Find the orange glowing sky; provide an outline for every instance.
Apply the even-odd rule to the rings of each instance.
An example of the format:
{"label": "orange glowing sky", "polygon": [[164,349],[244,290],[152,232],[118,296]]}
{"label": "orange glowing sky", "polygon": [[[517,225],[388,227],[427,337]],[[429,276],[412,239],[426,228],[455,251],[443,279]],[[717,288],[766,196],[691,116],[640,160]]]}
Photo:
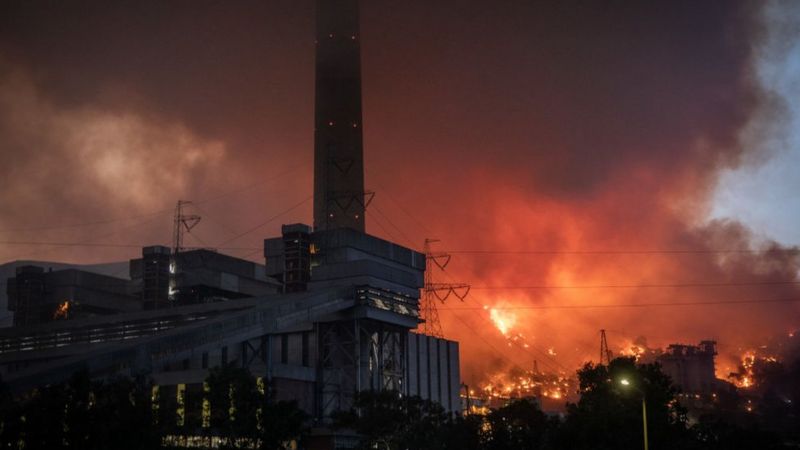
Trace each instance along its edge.
{"label": "orange glowing sky", "polygon": [[[641,335],[653,346],[717,338],[723,360],[762,339],[797,328],[800,303],[774,301],[799,298],[798,251],[732,219],[710,218],[720,174],[771,155],[760,143],[765,133],[775,132],[790,114],[780,97],[766,89],[753,74],[765,48],[776,39],[759,6],[750,2],[635,2],[613,6],[567,2],[363,1],[362,12],[366,185],[377,193],[368,215],[368,232],[419,249],[426,237],[442,239],[438,250],[487,250],[513,253],[458,253],[437,281],[464,281],[474,286],[464,303],[450,298],[440,313],[447,336],[460,341],[466,378],[513,364],[530,368],[535,358],[545,370],[571,370],[599,352],[598,329],[607,328],[612,350]],[[195,200],[204,219],[187,243],[222,248],[234,255],[260,261],[260,240],[279,233],[280,223],[311,222],[313,104],[313,1],[256,2],[53,2],[9,1],[0,6],[0,194],[0,261],[31,259],[90,263],[136,257],[136,245],[170,242],[172,207],[178,199]],[[510,349],[484,305],[508,321],[507,333],[524,333],[529,349]],[[645,303],[723,302],[740,304],[640,307]],[[71,247],[10,242],[60,242],[85,244]],[[770,48],[770,58],[781,59],[780,49]]]}

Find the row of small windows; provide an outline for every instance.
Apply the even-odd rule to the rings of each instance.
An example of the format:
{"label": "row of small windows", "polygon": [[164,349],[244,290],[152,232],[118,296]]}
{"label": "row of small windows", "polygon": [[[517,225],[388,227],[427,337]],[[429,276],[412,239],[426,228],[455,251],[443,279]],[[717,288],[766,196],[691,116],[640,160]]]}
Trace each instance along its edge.
{"label": "row of small windows", "polygon": [[[151,409],[153,413],[154,422],[158,423],[161,419],[170,422],[173,416],[177,427],[184,427],[190,421],[195,423],[199,421],[202,428],[210,428],[212,407],[209,397],[211,392],[210,385],[206,382],[201,383],[168,385],[163,386],[155,385],[151,388]],[[228,419],[233,422],[236,418],[236,406],[233,399],[233,386],[230,386],[230,404],[217,406],[228,411]],[[259,394],[264,395],[266,386],[263,377],[256,377],[256,383]],[[256,411],[257,424],[258,430],[263,426],[261,408]],[[201,399],[199,411],[196,406],[198,397]],[[194,402],[188,402],[188,397],[193,397]]]}

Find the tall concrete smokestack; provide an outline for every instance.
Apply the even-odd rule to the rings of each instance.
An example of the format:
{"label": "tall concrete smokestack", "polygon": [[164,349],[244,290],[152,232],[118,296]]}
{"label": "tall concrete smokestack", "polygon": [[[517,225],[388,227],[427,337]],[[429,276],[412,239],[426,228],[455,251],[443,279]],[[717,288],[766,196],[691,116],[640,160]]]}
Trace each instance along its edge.
{"label": "tall concrete smokestack", "polygon": [[339,228],[349,228],[365,232],[365,203],[363,157],[359,16],[358,0],[316,0],[316,70],[315,93],[315,163],[314,186],[314,230],[323,230]]}

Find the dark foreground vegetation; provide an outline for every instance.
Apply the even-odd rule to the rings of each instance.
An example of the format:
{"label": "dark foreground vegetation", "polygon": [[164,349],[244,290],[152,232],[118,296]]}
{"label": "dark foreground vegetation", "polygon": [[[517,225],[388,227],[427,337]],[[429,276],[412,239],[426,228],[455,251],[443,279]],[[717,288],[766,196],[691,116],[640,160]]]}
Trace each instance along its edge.
{"label": "dark foreground vegetation", "polygon": [[[486,415],[450,416],[438,404],[392,392],[365,392],[357,397],[354,409],[336,414],[333,427],[362,435],[362,449],[420,449],[499,450],[503,449],[582,450],[638,450],[643,447],[642,394],[646,400],[650,450],[763,450],[799,448],[797,390],[796,368],[775,376],[784,381],[795,379],[787,389],[765,394],[759,413],[736,412],[736,403],[725,399],[717,410],[708,410],[699,421],[690,424],[686,410],[678,402],[678,392],[656,365],[636,365],[632,359],[618,358],[608,366],[589,364],[579,371],[580,401],[569,405],[566,414],[558,418],[544,414],[533,400],[519,399]],[[298,444],[301,449],[311,419],[292,402],[271,402],[268,388],[243,369],[228,368],[213,370],[204,384],[202,395],[188,395],[176,406],[159,399],[152,386],[140,380],[121,379],[100,383],[79,372],[68,383],[44,387],[16,399],[6,390],[0,391],[0,449],[147,449],[176,446],[188,436],[214,442],[220,448],[286,449]],[[618,383],[624,377],[629,386]]]}
{"label": "dark foreground vegetation", "polygon": [[[643,446],[642,393],[646,399],[650,450],[763,450],[799,448],[800,408],[792,402],[768,403],[780,409],[762,413],[734,412],[737,403],[728,398],[729,404],[706,412],[697,423],[690,424],[686,410],[678,402],[678,391],[656,365],[636,365],[632,359],[618,358],[608,366],[588,364],[578,372],[581,396],[577,404],[569,404],[564,417],[552,417],[543,413],[535,402],[523,399],[515,401],[484,416],[473,415],[450,418],[438,405],[415,398],[402,398],[393,392],[364,393],[357,400],[355,410],[337,416],[339,425],[354,429],[364,436],[363,448],[396,449],[431,449],[497,450],[506,449],[568,450],[641,450]],[[629,381],[627,388],[618,382],[623,379]],[[794,384],[800,384],[800,377]]]}
{"label": "dark foreground vegetation", "polygon": [[66,383],[39,388],[21,398],[13,398],[0,384],[0,448],[26,450],[78,449],[85,450],[149,450],[178,447],[190,437],[197,442],[215,442],[217,447],[225,449],[250,448],[269,450],[284,449],[304,433],[308,417],[294,402],[270,402],[268,393],[247,370],[235,368],[213,369],[205,381],[201,395],[184,395],[183,406],[173,399],[164,399],[150,384],[140,380],[120,379],[103,382],[90,380],[86,373],[77,373]]}

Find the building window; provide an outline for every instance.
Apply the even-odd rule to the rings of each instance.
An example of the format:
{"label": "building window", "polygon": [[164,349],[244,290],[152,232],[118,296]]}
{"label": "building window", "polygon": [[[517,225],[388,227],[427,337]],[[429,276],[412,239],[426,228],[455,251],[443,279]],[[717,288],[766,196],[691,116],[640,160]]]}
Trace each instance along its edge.
{"label": "building window", "polygon": [[154,385],[151,389],[151,406],[153,421],[154,424],[158,424],[159,413],[160,399],[160,389],[158,385]]}
{"label": "building window", "polygon": [[176,425],[180,427],[185,426],[186,412],[185,408],[186,400],[186,384],[178,384],[176,391],[176,401],[177,405],[176,410]]}
{"label": "building window", "polygon": [[306,367],[310,367],[309,356],[309,332],[302,332],[302,365]]}
{"label": "building window", "polygon": [[226,364],[227,366],[228,358],[228,351],[227,346],[223,346],[221,352],[221,365],[225,366]]}
{"label": "building window", "polygon": [[[261,406],[259,406],[256,411],[256,427],[259,432],[263,429],[263,410]],[[264,379],[263,377],[257,377],[256,382],[257,390],[261,397],[259,398],[263,399],[265,395],[266,391]]]}
{"label": "building window", "polygon": [[203,382],[203,389],[202,412],[202,428],[209,428],[211,421],[211,406],[209,398],[210,394],[210,386],[207,382]]}
{"label": "building window", "polygon": [[202,355],[202,367],[203,369],[207,369],[208,367],[209,357],[208,352],[203,352]]}
{"label": "building window", "polygon": [[282,334],[281,337],[281,363],[284,364],[288,364],[288,334]]}

